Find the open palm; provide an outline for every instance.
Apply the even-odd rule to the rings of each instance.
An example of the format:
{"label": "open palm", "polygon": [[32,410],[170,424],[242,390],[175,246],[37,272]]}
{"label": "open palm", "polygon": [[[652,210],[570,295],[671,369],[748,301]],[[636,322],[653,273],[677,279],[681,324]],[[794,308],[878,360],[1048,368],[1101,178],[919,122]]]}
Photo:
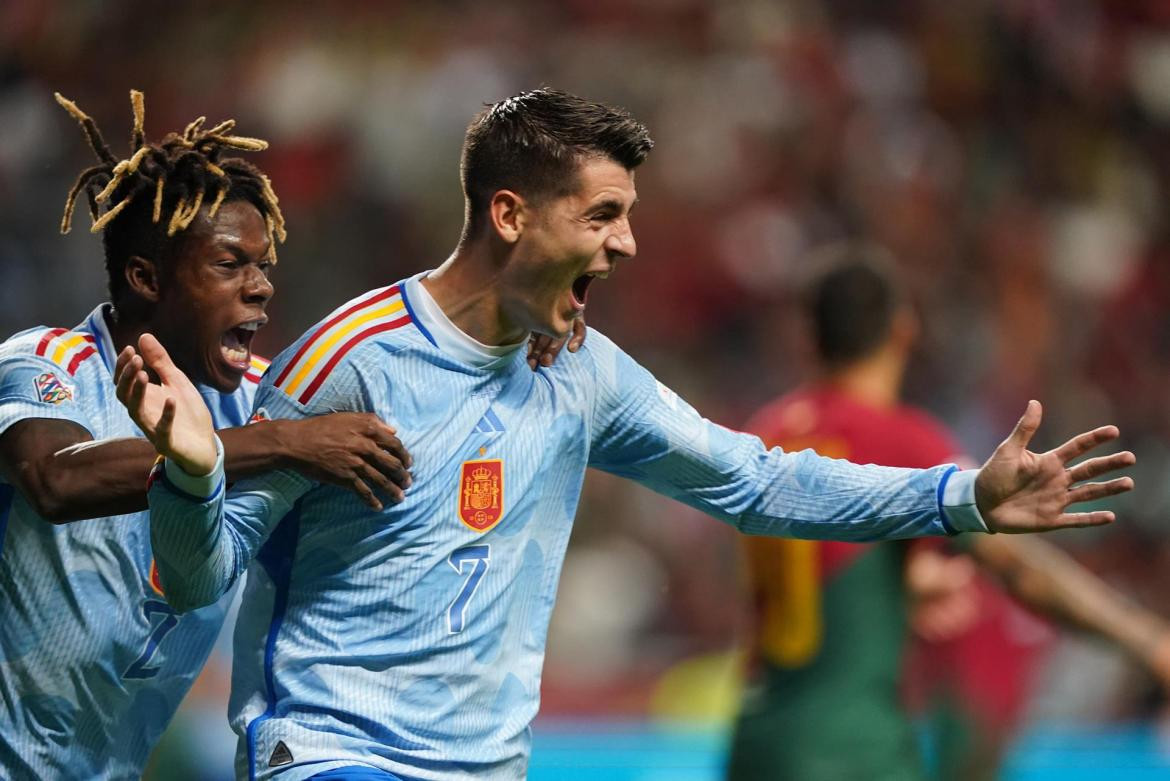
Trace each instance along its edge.
{"label": "open palm", "polygon": [[[117,397],[127,409],[131,417],[160,454],[174,461],[188,473],[194,475],[207,475],[214,469],[217,457],[212,420],[200,394],[184,373],[175,366],[166,351],[154,336],[148,333],[140,337],[137,350],[129,345],[119,354],[115,370],[117,381]],[[146,367],[150,368],[159,379],[159,383],[151,383]]]}
{"label": "open palm", "polygon": [[1105,524],[1114,521],[1114,513],[1110,511],[1067,512],[1070,505],[1123,493],[1133,488],[1133,480],[1126,476],[1102,482],[1086,482],[1106,473],[1135,463],[1135,456],[1128,451],[1092,458],[1069,468],[1069,463],[1102,444],[1118,438],[1119,432],[1115,426],[1104,426],[1074,437],[1060,446],[1042,454],[1027,450],[1028,443],[1040,424],[1042,410],[1038,401],[1030,401],[1024,414],[1009,437],[1001,443],[983,467],[975,483],[976,502],[989,530],[1003,532],[1026,532]]}

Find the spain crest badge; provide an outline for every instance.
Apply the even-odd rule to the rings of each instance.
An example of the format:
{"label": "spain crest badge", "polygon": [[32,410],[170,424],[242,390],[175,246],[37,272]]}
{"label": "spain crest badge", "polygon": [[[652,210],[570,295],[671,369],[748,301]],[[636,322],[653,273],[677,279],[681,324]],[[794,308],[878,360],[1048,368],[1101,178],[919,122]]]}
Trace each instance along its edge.
{"label": "spain crest badge", "polygon": [[459,517],[465,525],[478,532],[486,532],[497,524],[502,516],[504,493],[502,459],[467,460],[462,464],[459,494]]}
{"label": "spain crest badge", "polygon": [[63,382],[53,372],[46,372],[34,378],[33,382],[39,397],[43,402],[56,405],[64,402],[73,400],[73,394],[71,388]]}

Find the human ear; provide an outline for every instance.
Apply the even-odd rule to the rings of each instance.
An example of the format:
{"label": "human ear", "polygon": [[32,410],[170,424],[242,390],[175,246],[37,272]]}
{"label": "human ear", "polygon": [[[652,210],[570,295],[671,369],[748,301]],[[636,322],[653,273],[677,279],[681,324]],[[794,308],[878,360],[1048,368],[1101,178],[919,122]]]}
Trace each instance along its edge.
{"label": "human ear", "polygon": [[154,262],[140,256],[134,255],[129,258],[124,269],[124,275],[129,288],[135,295],[148,302],[155,303],[160,299],[160,287],[158,270]]}
{"label": "human ear", "polygon": [[497,190],[489,203],[489,216],[492,227],[499,237],[510,244],[518,241],[528,221],[530,208],[522,196],[510,190]]}

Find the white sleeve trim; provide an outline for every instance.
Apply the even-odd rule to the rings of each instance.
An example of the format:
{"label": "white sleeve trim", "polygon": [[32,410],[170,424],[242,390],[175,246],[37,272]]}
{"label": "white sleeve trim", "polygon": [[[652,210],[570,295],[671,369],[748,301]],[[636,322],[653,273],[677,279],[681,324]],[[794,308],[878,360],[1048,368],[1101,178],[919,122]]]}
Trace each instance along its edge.
{"label": "white sleeve trim", "polygon": [[214,437],[217,454],[216,463],[209,474],[198,476],[192,476],[173,460],[166,459],[164,467],[167,479],[174,487],[194,497],[204,497],[203,502],[213,498],[224,481],[224,451],[222,443],[217,435]]}
{"label": "white sleeve trim", "polygon": [[990,532],[977,507],[975,493],[975,482],[981,470],[977,469],[953,471],[946,482],[942,499],[943,511],[949,524],[958,531]]}

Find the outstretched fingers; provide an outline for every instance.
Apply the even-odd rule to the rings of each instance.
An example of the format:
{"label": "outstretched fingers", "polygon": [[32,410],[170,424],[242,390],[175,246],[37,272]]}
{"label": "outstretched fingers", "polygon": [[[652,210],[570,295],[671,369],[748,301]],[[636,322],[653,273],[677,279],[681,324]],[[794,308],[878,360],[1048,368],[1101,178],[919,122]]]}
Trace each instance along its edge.
{"label": "outstretched fingers", "polygon": [[1116,439],[1120,434],[1116,426],[1108,425],[1077,435],[1063,444],[1054,451],[1063,463],[1067,463],[1102,444]]}
{"label": "outstretched fingers", "polygon": [[1067,495],[1067,504],[1071,504],[1101,499],[1127,492],[1133,489],[1134,485],[1133,479],[1129,477],[1121,477],[1109,481],[1088,483],[1071,488]]}
{"label": "outstretched fingers", "polygon": [[1040,424],[1042,415],[1041,404],[1035,400],[1030,400],[1023,415],[1019,420],[1004,444],[1022,453],[1027,447]]}
{"label": "outstretched fingers", "polygon": [[1137,462],[1133,452],[1123,451],[1113,454],[1089,459],[1068,469],[1068,475],[1071,481],[1075,483],[1093,479],[1105,473],[1130,466]]}
{"label": "outstretched fingers", "polygon": [[1115,519],[1115,514],[1110,511],[1091,511],[1093,512],[1065,513],[1057,517],[1053,524],[1052,528],[1068,528],[1098,526],[1112,523]]}

